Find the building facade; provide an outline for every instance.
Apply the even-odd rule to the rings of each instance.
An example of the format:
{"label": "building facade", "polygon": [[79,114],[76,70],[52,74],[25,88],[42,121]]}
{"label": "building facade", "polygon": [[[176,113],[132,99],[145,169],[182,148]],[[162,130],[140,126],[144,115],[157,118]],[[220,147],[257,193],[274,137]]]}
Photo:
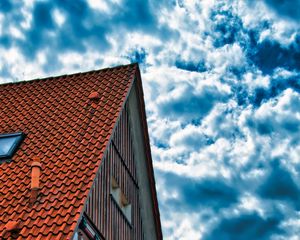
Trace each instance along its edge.
{"label": "building facade", "polygon": [[[0,112],[2,117],[0,121],[0,191],[1,195],[0,216],[0,239],[112,239],[142,239],[149,240],[162,239],[162,235],[148,133],[140,72],[137,64],[123,66],[95,71],[17,83],[0,85]],[[4,154],[1,158],[1,150]]]}

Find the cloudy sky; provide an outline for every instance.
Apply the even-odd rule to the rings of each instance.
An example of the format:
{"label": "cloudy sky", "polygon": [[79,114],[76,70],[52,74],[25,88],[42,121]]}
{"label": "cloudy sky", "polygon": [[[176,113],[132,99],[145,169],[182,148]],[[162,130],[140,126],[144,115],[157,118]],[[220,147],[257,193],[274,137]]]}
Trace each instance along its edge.
{"label": "cloudy sky", "polygon": [[300,233],[300,52],[300,0],[294,0],[219,0],[148,0],[64,0],[38,1],[0,0],[0,82],[8,82],[96,69],[134,62],[139,62],[142,73],[148,119],[164,237],[169,240],[185,239],[222,240],[285,239],[298,240]]}

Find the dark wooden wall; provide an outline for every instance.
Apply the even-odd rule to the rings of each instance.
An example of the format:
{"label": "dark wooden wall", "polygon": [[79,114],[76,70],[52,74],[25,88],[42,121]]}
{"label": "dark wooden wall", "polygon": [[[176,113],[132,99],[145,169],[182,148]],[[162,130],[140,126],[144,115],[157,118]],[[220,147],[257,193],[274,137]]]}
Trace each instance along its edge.
{"label": "dark wooden wall", "polygon": [[[136,172],[133,148],[132,143],[130,125],[128,113],[128,106],[126,105],[121,115],[121,117],[114,134],[113,139],[108,149],[108,152],[101,165],[100,172],[97,177],[90,197],[87,202],[86,213],[104,237],[108,240],[143,239],[143,235],[142,222],[139,204],[139,187]],[[110,194],[110,187],[112,176],[116,179],[121,189],[131,204],[132,208],[131,223],[129,223],[121,210],[117,205]]]}

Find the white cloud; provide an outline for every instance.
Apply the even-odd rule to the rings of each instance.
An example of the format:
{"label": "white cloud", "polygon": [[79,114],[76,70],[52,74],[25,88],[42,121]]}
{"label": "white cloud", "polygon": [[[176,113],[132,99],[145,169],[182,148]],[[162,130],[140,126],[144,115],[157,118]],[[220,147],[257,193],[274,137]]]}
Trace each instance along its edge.
{"label": "white cloud", "polygon": [[[174,211],[174,212],[170,213],[171,217],[171,218],[164,221],[163,222],[163,226],[165,230],[171,232],[164,238],[166,239],[173,240],[194,239],[201,239],[204,228],[203,226],[195,224],[198,222],[198,214],[179,214]],[[176,223],[170,219],[181,219],[180,221]]]}
{"label": "white cloud", "polygon": [[18,39],[23,39],[25,38],[23,34],[19,29],[14,26],[10,26],[9,29],[9,31],[11,35],[12,36]]}
{"label": "white cloud", "polygon": [[63,25],[63,24],[65,21],[66,20],[65,17],[61,11],[57,9],[56,8],[53,12],[53,15],[54,19],[58,25],[59,26]]}
{"label": "white cloud", "polygon": [[208,53],[207,60],[208,64],[215,69],[215,71],[222,73],[224,73],[226,69],[230,66],[239,67],[245,65],[246,60],[243,51],[239,45],[235,43],[232,45],[224,45],[224,47],[217,49],[214,51]]}
{"label": "white cloud", "polygon": [[240,201],[240,205],[237,207],[242,209],[242,211],[257,212],[262,216],[263,216],[265,211],[262,206],[260,201],[254,196],[248,193],[246,193],[241,197]]}
{"label": "white cloud", "polygon": [[[5,63],[5,66],[9,69],[9,73],[10,73],[14,81],[19,81],[27,79],[32,79],[40,77],[44,75],[43,71],[40,66],[42,65],[37,61],[31,62],[27,61],[17,48],[4,49],[2,48],[1,47],[0,51],[2,66],[1,65],[2,69],[4,67],[3,63]],[[4,83],[12,81],[13,80],[9,77],[5,77],[5,76],[0,78],[0,82]]]}
{"label": "white cloud", "polygon": [[87,0],[90,6],[95,9],[106,12],[109,12],[109,7],[106,1],[89,0]]}
{"label": "white cloud", "polygon": [[244,74],[242,81],[249,87],[250,91],[252,91],[257,88],[262,87],[262,88],[266,88],[269,86],[270,82],[270,76],[268,75],[262,75],[261,72],[246,72],[248,73]]}

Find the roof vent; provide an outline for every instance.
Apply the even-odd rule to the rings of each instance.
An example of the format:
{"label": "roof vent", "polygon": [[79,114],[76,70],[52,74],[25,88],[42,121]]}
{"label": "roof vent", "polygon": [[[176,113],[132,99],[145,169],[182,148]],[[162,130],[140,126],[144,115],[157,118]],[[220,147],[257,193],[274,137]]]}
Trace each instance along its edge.
{"label": "roof vent", "polygon": [[33,204],[36,200],[37,199],[40,187],[40,176],[41,166],[40,159],[36,157],[35,157],[31,165],[32,172],[31,173],[31,192],[30,203]]}
{"label": "roof vent", "polygon": [[98,92],[91,92],[88,98],[91,100],[99,100],[100,98],[100,96]]}
{"label": "roof vent", "polygon": [[15,221],[11,220],[7,222],[4,228],[4,230],[2,234],[2,238],[7,239],[16,239],[18,236],[21,229],[19,221]]}

